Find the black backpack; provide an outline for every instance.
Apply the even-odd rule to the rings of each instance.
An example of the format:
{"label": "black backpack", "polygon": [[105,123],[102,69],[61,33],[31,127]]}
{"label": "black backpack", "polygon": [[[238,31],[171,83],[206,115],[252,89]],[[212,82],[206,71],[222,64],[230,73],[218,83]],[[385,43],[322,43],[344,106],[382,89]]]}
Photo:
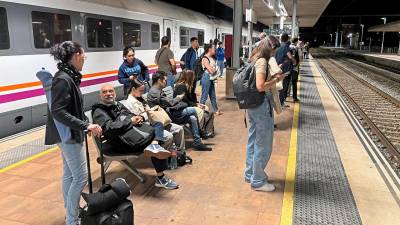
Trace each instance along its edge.
{"label": "black backpack", "polygon": [[[197,82],[198,81],[202,79],[202,76],[205,70],[204,69],[202,65],[202,60],[205,56],[204,57],[204,53],[197,59],[196,60],[194,67],[194,71]],[[209,60],[207,57],[206,58]]]}
{"label": "black backpack", "polygon": [[233,77],[233,89],[234,95],[238,102],[240,109],[247,109],[254,108],[262,104],[264,100],[265,96],[265,92],[259,92],[256,87],[256,74],[255,61],[250,64],[246,64],[236,71]]}
{"label": "black backpack", "polygon": [[131,201],[126,198],[130,195],[130,188],[128,184],[122,179],[120,178],[110,184],[104,184],[97,193],[92,193],[88,194],[86,193],[82,193],[83,198],[87,203],[85,207],[80,209],[79,217],[81,218],[81,225],[133,225],[134,223],[133,219],[134,215],[133,205]]}

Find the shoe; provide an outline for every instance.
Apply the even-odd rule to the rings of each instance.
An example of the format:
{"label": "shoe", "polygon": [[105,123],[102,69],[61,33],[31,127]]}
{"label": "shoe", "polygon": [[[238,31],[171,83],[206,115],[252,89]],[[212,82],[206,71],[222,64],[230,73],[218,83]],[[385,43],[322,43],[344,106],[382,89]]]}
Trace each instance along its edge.
{"label": "shoe", "polygon": [[168,190],[177,189],[179,188],[179,185],[177,184],[172,180],[168,178],[164,175],[165,176],[161,179],[157,177],[156,176],[155,186],[158,187],[168,189]]}
{"label": "shoe", "polygon": [[267,192],[271,192],[275,190],[275,186],[273,184],[266,182],[265,184],[257,188],[252,187],[252,190],[257,191]]}
{"label": "shoe", "polygon": [[158,144],[150,144],[150,145],[146,147],[144,151],[144,155],[147,157],[154,157],[160,159],[166,159],[171,156],[171,152],[170,152],[166,150],[161,146]]}
{"label": "shoe", "polygon": [[214,113],[216,114],[214,115],[219,116],[224,114],[224,113],[220,111],[218,111]]}
{"label": "shoe", "polygon": [[248,179],[246,178],[244,179],[246,183],[250,183],[252,182]]}
{"label": "shoe", "polygon": [[277,124],[274,124],[274,129],[277,129]]}
{"label": "shoe", "polygon": [[301,101],[297,98],[292,101],[296,103],[300,102]]}
{"label": "shoe", "polygon": [[200,137],[204,140],[205,140],[209,138],[214,138],[215,136],[216,135],[212,132],[209,132],[204,134]]}
{"label": "shoe", "polygon": [[208,147],[202,143],[198,144],[196,144],[192,145],[193,150],[198,151],[212,151],[212,148]]}

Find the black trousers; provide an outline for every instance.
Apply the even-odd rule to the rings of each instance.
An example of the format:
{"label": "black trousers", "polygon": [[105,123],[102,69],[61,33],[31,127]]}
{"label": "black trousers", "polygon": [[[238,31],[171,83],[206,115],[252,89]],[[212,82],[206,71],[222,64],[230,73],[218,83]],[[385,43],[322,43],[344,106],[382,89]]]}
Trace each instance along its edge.
{"label": "black trousers", "polygon": [[286,100],[286,98],[288,94],[288,89],[290,84],[291,76],[292,75],[289,75],[285,77],[283,81],[283,88],[284,89],[280,90],[279,95],[281,105],[283,105],[285,100]]}
{"label": "black trousers", "polygon": [[293,71],[292,73],[292,77],[291,79],[292,83],[293,99],[296,100],[297,98],[297,85],[299,73],[298,71]]}
{"label": "black trousers", "polygon": [[160,173],[168,169],[168,160],[166,159],[160,159],[153,157],[151,157],[151,160],[154,167],[157,173]]}

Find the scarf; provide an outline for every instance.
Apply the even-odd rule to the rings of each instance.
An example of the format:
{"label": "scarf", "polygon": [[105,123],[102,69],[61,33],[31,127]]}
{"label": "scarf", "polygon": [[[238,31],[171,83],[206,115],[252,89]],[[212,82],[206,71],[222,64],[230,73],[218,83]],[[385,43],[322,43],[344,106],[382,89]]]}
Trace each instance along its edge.
{"label": "scarf", "polygon": [[76,70],[73,66],[67,63],[60,62],[59,64],[58,62],[57,68],[62,71],[68,74],[74,81],[78,86],[80,85],[82,77],[82,74]]}

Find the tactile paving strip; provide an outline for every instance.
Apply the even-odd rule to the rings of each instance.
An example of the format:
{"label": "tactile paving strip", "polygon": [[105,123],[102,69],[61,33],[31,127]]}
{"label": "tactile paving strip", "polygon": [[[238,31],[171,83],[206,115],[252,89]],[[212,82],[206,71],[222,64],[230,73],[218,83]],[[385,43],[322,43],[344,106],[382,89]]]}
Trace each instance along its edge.
{"label": "tactile paving strip", "polygon": [[4,152],[0,153],[0,169],[4,168],[15,163],[25,159],[34,155],[42,152],[55,146],[44,145],[44,138],[40,138],[35,140],[16,147]]}
{"label": "tactile paving strip", "polygon": [[310,68],[306,61],[301,73],[301,102],[299,116],[297,160],[293,222],[297,225],[313,225],[317,224],[328,225],[349,225],[362,224],[340,157],[331,130]]}

